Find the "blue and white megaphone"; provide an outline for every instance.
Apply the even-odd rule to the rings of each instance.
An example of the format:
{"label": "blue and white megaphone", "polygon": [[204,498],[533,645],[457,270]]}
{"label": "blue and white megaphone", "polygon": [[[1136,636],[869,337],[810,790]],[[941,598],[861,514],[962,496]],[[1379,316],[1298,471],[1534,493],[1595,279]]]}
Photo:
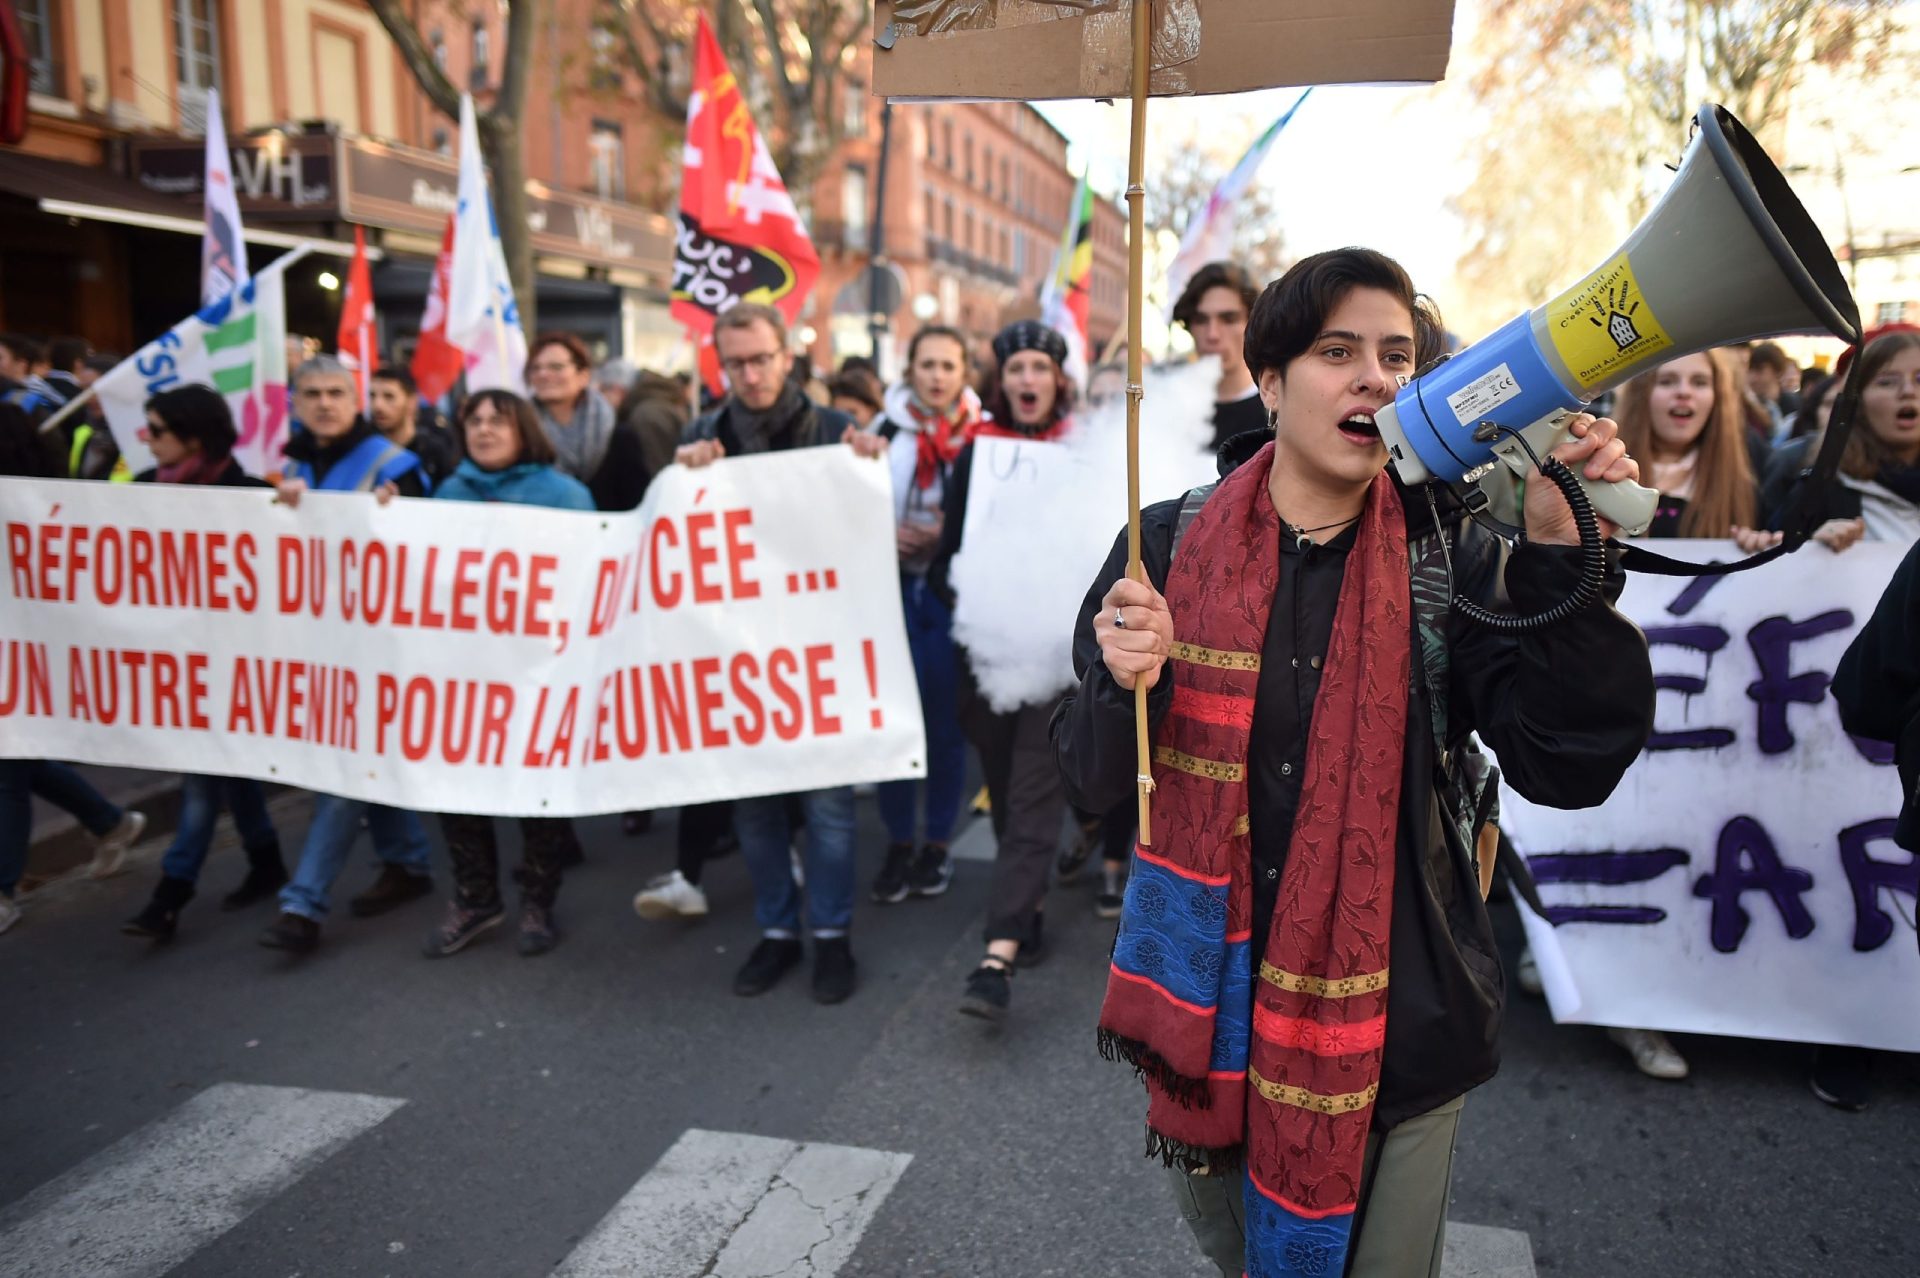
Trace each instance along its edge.
{"label": "blue and white megaphone", "polygon": [[[1401,483],[1473,484],[1503,462],[1522,475],[1534,470],[1528,449],[1541,457],[1569,437],[1565,424],[1584,404],[1652,366],[1707,348],[1786,334],[1824,331],[1852,344],[1861,337],[1858,310],[1826,242],[1779,171],[1748,131],[1725,109],[1709,103],[1695,117],[1696,131],[1670,189],[1613,255],[1572,288],[1412,379],[1375,421]],[[1628,480],[1608,485],[1579,478],[1594,510],[1632,535],[1645,531],[1654,514],[1657,492]]]}

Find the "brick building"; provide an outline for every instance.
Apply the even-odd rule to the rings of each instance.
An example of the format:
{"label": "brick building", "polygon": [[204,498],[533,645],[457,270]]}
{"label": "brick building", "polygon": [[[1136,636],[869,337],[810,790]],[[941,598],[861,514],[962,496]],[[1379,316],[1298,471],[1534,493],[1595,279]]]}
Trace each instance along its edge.
{"label": "brick building", "polygon": [[[198,301],[201,160],[207,89],[219,87],[254,267],[299,241],[316,241],[319,250],[289,274],[289,327],[331,340],[354,226],[368,228],[384,346],[403,354],[417,323],[444,221],[454,204],[456,123],[431,106],[368,6],[358,0],[10,0],[21,19],[32,68],[29,127],[20,143],[0,148],[0,328],[85,335],[104,348],[126,351],[177,321]],[[536,28],[524,129],[541,326],[576,330],[600,348],[658,366],[687,357],[667,310],[682,120],[664,118],[644,96],[615,39],[595,30],[600,0],[550,0]],[[1073,188],[1065,138],[1028,104],[1002,103],[896,107],[887,177],[885,253],[897,273],[888,322],[901,340],[928,317],[986,338],[1009,319],[1037,313],[1040,286],[1052,264]],[[802,202],[824,263],[806,316],[820,365],[868,349],[867,239],[878,175],[882,104],[871,95],[864,43],[843,82],[846,138]],[[493,0],[412,0],[414,25],[448,76],[486,108],[503,70],[503,12]],[[1124,220],[1116,205],[1097,203],[1091,334],[1103,346],[1124,323]]]}

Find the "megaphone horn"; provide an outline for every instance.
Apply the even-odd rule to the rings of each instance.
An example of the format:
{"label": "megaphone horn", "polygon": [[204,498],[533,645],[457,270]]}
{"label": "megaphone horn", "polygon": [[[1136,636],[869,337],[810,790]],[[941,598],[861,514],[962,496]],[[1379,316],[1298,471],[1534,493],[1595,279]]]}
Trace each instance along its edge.
{"label": "megaphone horn", "polygon": [[[1726,109],[1708,103],[1695,115],[1696,130],[1674,181],[1657,205],[1607,260],[1555,299],[1516,318],[1458,355],[1415,376],[1376,421],[1399,479],[1409,486],[1431,481],[1472,482],[1503,461],[1524,475],[1533,467],[1527,449],[1543,456],[1568,437],[1564,424],[1580,406],[1654,365],[1713,347],[1780,335],[1825,331],[1851,344],[1860,340],[1859,311],[1827,244],[1780,172],[1749,132]],[[1658,493],[1629,481],[1606,484],[1581,480],[1595,510],[1631,535],[1645,531],[1653,516]]]}

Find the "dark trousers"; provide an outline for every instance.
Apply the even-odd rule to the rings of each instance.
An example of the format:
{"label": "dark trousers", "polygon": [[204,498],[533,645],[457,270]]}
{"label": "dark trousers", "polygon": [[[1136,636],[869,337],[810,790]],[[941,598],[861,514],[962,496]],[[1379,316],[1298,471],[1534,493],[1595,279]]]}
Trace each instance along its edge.
{"label": "dark trousers", "polygon": [[[500,903],[497,839],[493,816],[443,814],[440,819],[454,871],[459,903],[468,909],[488,909]],[[552,908],[562,879],[562,865],[567,851],[578,843],[570,821],[562,818],[520,818],[524,859],[514,875],[525,903],[545,908]]]}
{"label": "dark trousers", "polygon": [[991,818],[998,846],[990,891],[986,939],[1028,942],[1048,884],[1068,803],[1049,735],[1050,704],[1028,705],[1008,714],[995,713],[976,697],[963,713],[963,722],[981,758],[991,801]]}
{"label": "dark trousers", "polygon": [[689,884],[699,885],[704,866],[732,830],[732,804],[728,800],[687,806],[681,809],[677,828],[676,867]]}

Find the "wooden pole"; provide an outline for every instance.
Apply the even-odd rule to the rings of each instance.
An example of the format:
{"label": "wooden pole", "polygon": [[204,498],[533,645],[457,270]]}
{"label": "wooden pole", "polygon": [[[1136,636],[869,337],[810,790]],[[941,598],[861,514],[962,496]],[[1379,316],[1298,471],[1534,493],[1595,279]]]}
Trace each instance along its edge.
{"label": "wooden pole", "polygon": [[[1140,414],[1143,395],[1144,230],[1144,174],[1152,0],[1133,0],[1130,151],[1127,199],[1129,210],[1129,263],[1127,375],[1128,577],[1144,583],[1147,579],[1142,560],[1141,509],[1139,450]],[[1135,690],[1138,804],[1138,843],[1151,846],[1150,797],[1153,787],[1146,682],[1137,680]]]}

